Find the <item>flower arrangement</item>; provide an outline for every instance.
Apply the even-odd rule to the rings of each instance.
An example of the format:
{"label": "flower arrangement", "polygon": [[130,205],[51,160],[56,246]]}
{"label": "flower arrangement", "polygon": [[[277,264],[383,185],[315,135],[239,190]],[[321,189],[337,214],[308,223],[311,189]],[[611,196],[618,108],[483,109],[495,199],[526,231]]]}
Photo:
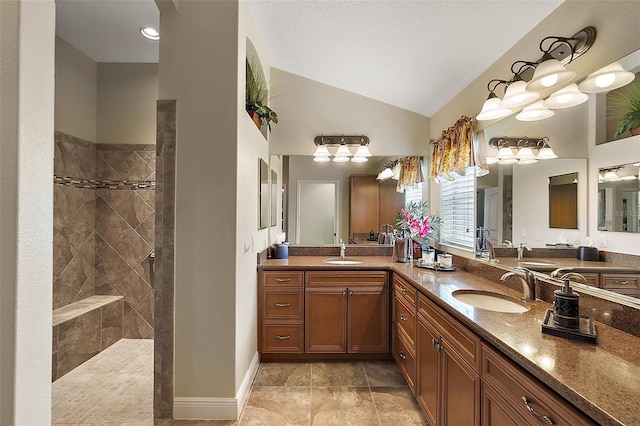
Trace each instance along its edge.
{"label": "flower arrangement", "polygon": [[428,202],[420,202],[414,201],[408,203],[400,212],[396,219],[398,237],[409,237],[414,241],[414,245],[424,246],[427,245],[432,245],[435,240],[437,240],[437,236],[433,235],[433,230],[438,230],[442,222],[442,218],[429,214],[430,209]]}

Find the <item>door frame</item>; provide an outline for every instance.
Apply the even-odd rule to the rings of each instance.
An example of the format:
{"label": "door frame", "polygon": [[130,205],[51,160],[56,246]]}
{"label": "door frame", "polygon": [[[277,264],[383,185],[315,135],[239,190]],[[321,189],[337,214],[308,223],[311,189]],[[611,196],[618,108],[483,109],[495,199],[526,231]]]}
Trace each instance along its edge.
{"label": "door frame", "polygon": [[334,235],[333,239],[334,244],[337,244],[340,233],[339,225],[340,199],[340,188],[338,180],[297,180],[296,201],[296,231],[295,244],[300,244],[300,196],[302,188],[305,184],[334,184],[334,200],[335,204],[334,219]]}

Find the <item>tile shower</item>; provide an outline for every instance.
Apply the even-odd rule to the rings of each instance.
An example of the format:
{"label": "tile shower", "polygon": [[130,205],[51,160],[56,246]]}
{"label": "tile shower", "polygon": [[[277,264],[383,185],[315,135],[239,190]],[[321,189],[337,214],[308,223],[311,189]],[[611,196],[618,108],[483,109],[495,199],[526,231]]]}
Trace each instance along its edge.
{"label": "tile shower", "polygon": [[[154,300],[151,255],[154,247],[155,227],[155,144],[97,144],[56,131],[55,136],[54,190],[53,311],[94,296],[103,295],[123,296],[122,319],[120,325],[110,317],[109,324],[105,324],[102,315],[92,313],[54,327],[54,353],[53,380],[121,338],[154,338],[153,324]],[[80,353],[71,353],[60,349],[64,345],[77,349]],[[111,336],[102,340],[100,334]]]}

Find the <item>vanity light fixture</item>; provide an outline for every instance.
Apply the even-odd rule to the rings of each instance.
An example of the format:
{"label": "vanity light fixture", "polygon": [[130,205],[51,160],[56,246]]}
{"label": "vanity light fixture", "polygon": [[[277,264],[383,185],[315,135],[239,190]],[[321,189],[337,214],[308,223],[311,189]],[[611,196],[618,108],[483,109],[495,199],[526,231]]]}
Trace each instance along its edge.
{"label": "vanity light fixture", "polygon": [[[366,162],[371,155],[368,148],[369,142],[369,138],[363,135],[357,136],[326,136],[322,135],[314,138],[316,149],[314,155],[314,162],[327,162],[331,161],[338,162]],[[328,148],[338,148],[333,154]],[[354,149],[355,154],[352,154],[350,148]]]}
{"label": "vanity light fixture", "polygon": [[544,137],[537,142],[537,148],[539,149],[538,154],[536,158],[540,160],[554,159],[558,157],[551,148],[548,143],[548,137]]}
{"label": "vanity light fixture", "polygon": [[558,109],[572,107],[580,104],[588,100],[588,95],[580,91],[575,83],[573,83],[557,91],[544,101],[544,106],[553,109]]}
{"label": "vanity light fixture", "polygon": [[142,36],[150,40],[157,41],[159,40],[160,36],[159,32],[154,28],[152,27],[142,27],[138,29]]}
{"label": "vanity light fixture", "polygon": [[382,170],[378,173],[377,180],[385,180],[390,178],[394,178],[397,171],[399,177],[399,168],[400,164],[398,160],[392,160],[394,161],[389,161],[384,165]]}
{"label": "vanity light fixture", "polygon": [[504,137],[494,137],[489,140],[489,147],[495,149],[499,149],[496,157],[486,157],[487,164],[492,164],[497,162],[499,164],[518,164],[520,165],[533,164],[540,160],[544,160],[558,158],[549,145],[547,137],[539,138],[532,138],[524,137],[520,138]]}
{"label": "vanity light fixture", "polygon": [[540,94],[536,92],[527,91],[526,88],[527,83],[520,79],[509,84],[505,92],[504,98],[500,104],[501,107],[514,108],[528,104],[540,98]]}
{"label": "vanity light fixture", "polygon": [[491,120],[501,118],[511,114],[512,113],[511,109],[501,106],[501,100],[495,93],[495,91],[499,85],[508,83],[507,81],[494,79],[487,84],[487,88],[489,91],[489,95],[482,108],[481,112],[475,118],[480,121]]}
{"label": "vanity light fixture", "polygon": [[615,62],[591,74],[578,86],[580,90],[586,93],[600,93],[610,91],[626,85],[635,79],[635,74],[631,72],[624,70],[622,66],[619,62]]}
{"label": "vanity light fixture", "polygon": [[549,109],[545,106],[544,101],[540,100],[531,105],[524,108],[520,113],[516,115],[516,119],[522,121],[536,121],[541,120],[552,117],[555,113]]}

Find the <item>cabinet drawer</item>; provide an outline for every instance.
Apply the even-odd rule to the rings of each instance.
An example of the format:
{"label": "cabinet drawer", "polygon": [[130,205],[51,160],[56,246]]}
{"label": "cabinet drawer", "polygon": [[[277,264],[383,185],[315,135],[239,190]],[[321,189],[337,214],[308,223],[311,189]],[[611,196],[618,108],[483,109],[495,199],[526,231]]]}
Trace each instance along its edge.
{"label": "cabinet drawer", "polygon": [[597,273],[582,273],[586,280],[585,284],[591,286],[595,287],[599,287],[599,274]]}
{"label": "cabinet drawer", "polygon": [[383,271],[312,271],[306,273],[306,288],[332,287],[335,288],[340,287],[344,287],[348,288],[362,286],[385,286],[387,283],[387,273]]}
{"label": "cabinet drawer", "polygon": [[298,323],[263,323],[262,352],[269,353],[303,353],[304,331],[304,325],[302,321]]}
{"label": "cabinet drawer", "polygon": [[397,329],[394,335],[393,356],[401,370],[411,390],[415,396],[416,388],[415,390],[416,372],[416,353],[405,341],[400,332]]}
{"label": "cabinet drawer", "polygon": [[519,416],[527,420],[531,424],[547,424],[541,417],[546,416],[552,423],[548,424],[573,426],[582,425],[591,425],[595,424],[563,399],[533,377],[527,372],[488,346],[482,345],[482,379],[483,385],[495,389],[513,411]]}
{"label": "cabinet drawer", "polygon": [[394,314],[393,322],[397,325],[398,329],[404,332],[409,344],[413,348],[415,348],[415,336],[416,318],[415,311],[406,307],[402,296],[396,294],[394,301],[393,316]]}
{"label": "cabinet drawer", "polygon": [[416,304],[416,291],[414,287],[401,278],[394,274],[393,280],[394,290],[394,294],[402,296],[407,303],[410,308],[415,308]]}
{"label": "cabinet drawer", "polygon": [[282,289],[271,289],[266,291],[265,290],[263,308],[264,310],[263,315],[265,320],[274,319],[284,319],[303,320],[304,304],[304,292],[302,289],[298,290],[294,289],[290,290]]}
{"label": "cabinet drawer", "polygon": [[465,360],[478,371],[480,367],[480,340],[477,336],[460,324],[432,302],[424,295],[418,294],[418,314],[424,316],[437,326],[437,330],[452,349],[456,351]]}
{"label": "cabinet drawer", "polygon": [[263,285],[266,287],[298,287],[302,288],[304,283],[304,271],[265,271],[263,274]]}
{"label": "cabinet drawer", "polygon": [[601,278],[602,288],[609,289],[638,289],[639,287],[640,277],[637,275],[615,274],[601,274]]}

